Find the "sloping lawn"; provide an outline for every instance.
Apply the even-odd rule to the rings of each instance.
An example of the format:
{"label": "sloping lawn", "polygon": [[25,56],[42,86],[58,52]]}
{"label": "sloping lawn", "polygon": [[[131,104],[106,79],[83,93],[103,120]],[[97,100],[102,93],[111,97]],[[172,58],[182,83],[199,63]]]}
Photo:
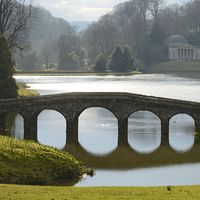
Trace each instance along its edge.
{"label": "sloping lawn", "polygon": [[72,181],[76,181],[83,173],[83,169],[82,164],[69,154],[47,146],[41,145],[37,143],[30,141],[23,141],[8,137],[0,136],[0,183],[16,184],[43,185],[51,184],[56,181],[61,180],[66,182],[66,184]]}

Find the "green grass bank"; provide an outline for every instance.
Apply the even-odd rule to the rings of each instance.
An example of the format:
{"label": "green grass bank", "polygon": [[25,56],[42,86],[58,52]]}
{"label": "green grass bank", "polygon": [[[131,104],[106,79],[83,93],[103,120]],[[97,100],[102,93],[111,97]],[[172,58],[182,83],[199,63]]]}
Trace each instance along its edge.
{"label": "green grass bank", "polygon": [[96,187],[86,188],[64,187],[49,187],[27,186],[5,185],[0,185],[0,199],[3,200],[11,199],[14,200],[46,200],[200,200],[200,186],[193,186],[175,187],[171,186],[165,187]]}
{"label": "green grass bank", "polygon": [[73,185],[82,175],[84,173],[84,169],[81,163],[68,153],[60,151],[55,148],[50,147],[46,146],[30,141],[23,141],[8,137],[0,136],[0,183],[13,184],[43,185],[54,184],[58,181],[61,181],[65,184]]}
{"label": "green grass bank", "polygon": [[147,72],[154,73],[170,73],[187,72],[185,73],[190,72],[188,73],[196,72],[200,73],[200,62],[196,61],[184,62],[171,61],[167,62],[162,62],[151,65],[147,71]]}
{"label": "green grass bank", "polygon": [[24,83],[17,83],[18,89],[19,87],[18,92],[18,96],[21,97],[31,97],[39,95],[36,91],[29,89],[27,85]]}

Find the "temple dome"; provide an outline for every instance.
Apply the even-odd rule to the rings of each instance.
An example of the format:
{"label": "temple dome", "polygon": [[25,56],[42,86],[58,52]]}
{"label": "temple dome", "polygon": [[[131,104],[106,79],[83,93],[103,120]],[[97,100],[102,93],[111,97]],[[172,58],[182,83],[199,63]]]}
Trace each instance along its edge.
{"label": "temple dome", "polygon": [[178,34],[176,34],[171,36],[167,39],[167,43],[170,44],[174,44],[179,43],[180,45],[180,43],[184,44],[188,43],[187,39],[183,36]]}

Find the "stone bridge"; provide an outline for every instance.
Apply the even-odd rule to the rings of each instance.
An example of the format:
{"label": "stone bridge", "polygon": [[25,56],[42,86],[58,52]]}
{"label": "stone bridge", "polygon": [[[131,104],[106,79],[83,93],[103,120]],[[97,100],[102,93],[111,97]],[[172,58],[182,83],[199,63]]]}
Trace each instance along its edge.
{"label": "stone bridge", "polygon": [[[24,139],[34,140],[37,141],[37,118],[40,113],[45,110],[54,110],[59,112],[65,117],[67,125],[66,135],[67,133],[67,144],[78,144],[78,119],[82,112],[87,109],[93,107],[99,107],[104,108],[112,112],[116,117],[118,121],[118,145],[126,145],[128,142],[128,119],[130,115],[138,111],[149,111],[155,114],[161,120],[161,145],[169,145],[169,122],[172,117],[177,114],[186,114],[192,117],[194,120],[197,133],[200,133],[200,103],[170,99],[126,93],[65,93],[67,94],[49,95],[30,98],[16,99],[0,100],[0,127],[3,127],[3,116],[9,112],[15,112],[20,114],[24,120]],[[196,134],[196,141],[200,142],[200,134]]]}

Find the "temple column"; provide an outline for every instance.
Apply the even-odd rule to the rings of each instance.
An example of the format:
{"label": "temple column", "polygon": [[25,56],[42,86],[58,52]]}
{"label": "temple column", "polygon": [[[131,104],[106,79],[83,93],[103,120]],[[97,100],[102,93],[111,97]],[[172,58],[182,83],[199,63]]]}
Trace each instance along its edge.
{"label": "temple column", "polygon": [[118,118],[118,145],[120,146],[127,145],[128,143],[128,118]]}
{"label": "temple column", "polygon": [[23,116],[24,118],[24,139],[27,140],[33,140],[37,142],[37,116],[26,115],[28,116]]}
{"label": "temple column", "polygon": [[161,122],[161,145],[169,145],[169,120],[167,119],[162,119]]}
{"label": "temple column", "polygon": [[66,144],[78,144],[78,117],[74,117],[76,118],[70,118],[66,119],[67,125],[66,136],[67,140],[66,138]]}
{"label": "temple column", "polygon": [[180,59],[181,57],[180,48],[179,50],[178,48],[178,60],[182,60]]}
{"label": "temple column", "polygon": [[187,50],[189,51],[189,60],[191,60],[191,49]]}
{"label": "temple column", "polygon": [[191,60],[193,60],[193,56],[194,52],[192,48],[191,50]]}

